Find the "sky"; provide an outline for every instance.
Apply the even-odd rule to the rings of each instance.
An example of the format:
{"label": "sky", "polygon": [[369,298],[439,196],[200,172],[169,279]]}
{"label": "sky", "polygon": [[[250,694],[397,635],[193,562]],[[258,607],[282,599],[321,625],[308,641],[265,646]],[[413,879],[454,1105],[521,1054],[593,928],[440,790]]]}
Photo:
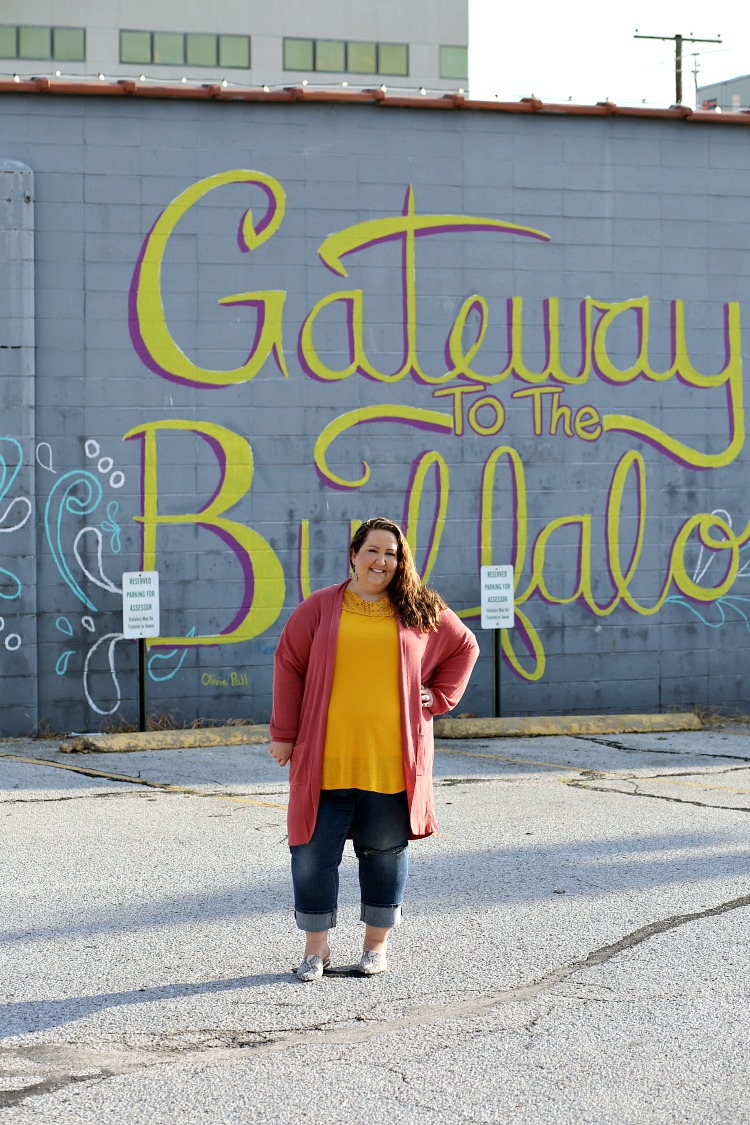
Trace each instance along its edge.
{"label": "sky", "polygon": [[[510,101],[533,95],[544,101],[591,104],[608,99],[621,105],[671,106],[675,101],[675,34],[683,35],[683,105],[695,106],[694,69],[697,63],[699,87],[750,73],[750,5],[744,0],[727,0],[714,4],[696,0],[636,0],[631,4],[613,4],[603,0],[575,0],[547,4],[526,0],[509,4],[501,0],[469,0],[469,96]],[[668,42],[633,38],[637,30],[640,35],[670,36]],[[688,43],[687,38],[722,39],[722,43]]]}

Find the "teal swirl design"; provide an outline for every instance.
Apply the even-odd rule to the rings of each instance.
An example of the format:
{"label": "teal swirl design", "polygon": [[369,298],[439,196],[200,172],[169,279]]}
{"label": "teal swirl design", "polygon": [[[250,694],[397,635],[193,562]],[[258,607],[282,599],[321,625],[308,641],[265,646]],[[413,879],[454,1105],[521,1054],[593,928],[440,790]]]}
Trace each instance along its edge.
{"label": "teal swirl design", "polygon": [[97,608],[80,586],[68,565],[63,537],[65,515],[81,518],[94,512],[102,501],[102,487],[96,476],[83,470],[74,470],[65,474],[56,481],[48,497],[44,515],[45,532],[54,561],[63,579],[73,592],[87,608],[95,612]]}
{"label": "teal swirl design", "polygon": [[[172,679],[182,667],[187,654],[187,648],[180,649],[176,648],[163,652],[155,652],[148,658],[147,667],[150,679],[155,682],[165,682]],[[197,629],[193,625],[187,635],[191,637],[195,635]]]}
{"label": "teal swirl design", "polygon": [[117,515],[119,506],[117,501],[110,501],[106,509],[107,519],[99,523],[102,530],[110,535],[110,544],[112,552],[116,554],[120,553],[121,547],[121,528],[117,521]]}
{"label": "teal swirl design", "polygon": [[[722,627],[736,614],[744,623],[746,629],[750,632],[750,596],[729,592],[709,605],[697,604],[681,595],[672,595],[666,598],[666,602],[677,604],[688,610],[708,628],[717,629]],[[745,560],[737,575],[737,579],[750,577],[750,544],[744,544],[740,549],[740,553],[744,555]],[[702,548],[693,578],[695,582],[699,581],[706,572],[710,563],[702,567],[703,550]],[[720,511],[732,526],[732,519],[725,511]]]}

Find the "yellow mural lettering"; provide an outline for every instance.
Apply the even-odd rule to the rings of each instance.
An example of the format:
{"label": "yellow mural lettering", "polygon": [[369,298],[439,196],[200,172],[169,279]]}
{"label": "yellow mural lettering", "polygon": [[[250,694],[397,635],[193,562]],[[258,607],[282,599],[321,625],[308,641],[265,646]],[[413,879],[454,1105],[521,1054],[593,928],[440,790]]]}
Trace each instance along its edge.
{"label": "yellow mural lettering", "polygon": [[[594,345],[595,363],[602,377],[613,383],[628,383],[641,376],[660,383],[676,375],[686,384],[698,388],[718,388],[726,385],[728,414],[727,425],[728,438],[726,448],[712,454],[690,446],[649,422],[630,415],[616,413],[604,415],[602,420],[604,432],[625,432],[648,442],[689,468],[700,469],[719,468],[729,464],[741,453],[745,440],[745,421],[743,399],[741,329],[739,304],[733,301],[725,305],[726,364],[721,371],[708,375],[698,372],[689,360],[685,338],[683,302],[673,301],[673,322],[674,360],[669,369],[663,372],[654,372],[648,360],[649,298],[614,303],[594,302],[594,307],[605,311],[596,329]],[[636,312],[639,336],[638,359],[628,368],[620,371],[610,360],[606,351],[606,333],[616,318],[628,312]]]}
{"label": "yellow mural lettering", "polygon": [[559,388],[547,387],[519,390],[511,393],[511,397],[515,399],[531,398],[533,405],[532,422],[534,435],[538,437],[542,435],[544,431],[543,426],[543,418],[542,401],[544,396],[554,395],[559,396]]}
{"label": "yellow mural lettering", "polygon": [[443,457],[435,451],[428,451],[421,455],[415,463],[407,496],[407,518],[405,532],[415,560],[418,556],[419,530],[419,520],[427,474],[433,466],[437,469],[437,502],[434,508],[424,565],[419,568],[423,582],[428,582],[435,564],[444,528],[448,505],[450,473],[449,466]]}
{"label": "yellow mural lettering", "polygon": [[[685,596],[699,602],[705,603],[715,601],[727,594],[736,580],[740,565],[740,550],[750,539],[750,520],[741,535],[736,535],[727,521],[716,514],[699,513],[686,522],[679,532],[672,549],[671,557],[674,562],[675,583]],[[726,567],[725,575],[713,585],[701,585],[688,576],[684,561],[684,554],[689,538],[693,533],[697,533],[700,542],[708,549],[729,557],[724,559]],[[712,531],[720,531],[721,539],[712,537]]]}
{"label": "yellow mural lettering", "polygon": [[[494,449],[485,462],[482,476],[479,538],[480,544],[480,566],[491,565],[498,556],[505,561],[509,558],[514,570],[514,629],[501,631],[501,649],[505,658],[515,673],[524,680],[534,683],[543,677],[546,665],[546,657],[541,639],[530,620],[520,607],[524,597],[518,591],[525,563],[528,525],[526,480],[522,459],[516,450],[509,446],[501,446]],[[509,488],[514,499],[513,528],[509,537],[510,547],[494,552],[492,534],[494,524],[493,507],[498,462],[507,456],[510,476]],[[531,660],[530,668],[524,665],[514,649],[514,638],[526,648]],[[478,617],[482,607],[477,606],[458,614],[463,617]]]}
{"label": "yellow mural lettering", "polygon": [[[347,378],[359,370],[365,360],[362,342],[363,310],[363,294],[361,290],[351,290],[329,294],[319,300],[305,319],[300,334],[300,352],[308,374],[323,381],[339,381]],[[349,363],[343,369],[332,368],[319,357],[314,341],[313,330],[318,317],[323,310],[339,303],[345,311],[348,329],[349,353]]]}
{"label": "yellow mural lettering", "polygon": [[[439,375],[429,375],[423,368],[418,357],[417,336],[416,238],[455,232],[481,231],[524,236],[548,242],[550,236],[539,230],[500,220],[455,214],[417,215],[412,186],[407,192],[403,214],[360,222],[328,236],[319,247],[319,257],[326,267],[338,276],[347,277],[349,273],[341,261],[344,257],[387,242],[395,241],[400,245],[402,257],[403,337],[403,360],[396,371],[387,373],[377,369],[366,356],[363,341],[364,310],[362,289],[348,290],[330,294],[318,301],[305,320],[300,335],[300,350],[309,372],[316,377],[328,381],[342,379],[356,372],[380,382],[395,382],[410,374],[423,383],[440,384],[455,378],[460,365],[467,366],[478,350],[483,336],[483,318],[478,339],[466,358],[453,359],[454,369]],[[313,326],[321,312],[335,302],[343,303],[347,312],[351,362],[343,369],[330,369],[317,354],[312,339]],[[461,351],[456,342],[471,306],[486,309],[481,298],[474,297],[465,302],[451,333],[454,349]]]}
{"label": "yellow mural lettering", "polygon": [[336,418],[321,431],[314,448],[314,463],[321,478],[336,487],[346,489],[354,489],[366,484],[370,476],[370,468],[367,462],[362,463],[360,477],[348,479],[338,475],[331,470],[327,462],[330,447],[338,437],[360,424],[391,422],[432,430],[452,432],[452,419],[442,412],[396,404],[386,404],[381,406],[367,407],[350,411]]}
{"label": "yellow mural lettering", "polygon": [[[501,431],[505,421],[505,411],[501,402],[494,396],[485,396],[472,402],[469,408],[468,415],[469,424],[474,432],[483,436],[491,436]],[[479,418],[479,410],[491,411],[492,421],[481,422]]]}
{"label": "yellow mural lettering", "polygon": [[432,397],[436,398],[453,396],[453,422],[454,432],[458,437],[464,433],[463,397],[467,395],[476,395],[486,388],[483,387],[461,385],[437,390],[432,392]]}
{"label": "yellow mural lettering", "polygon": [[[521,405],[508,411],[532,448],[536,438],[598,442],[608,433],[627,434],[691,470],[725,468],[741,454],[745,444],[740,307],[736,301],[724,304],[724,360],[700,372],[689,353],[684,302],[671,301],[670,360],[657,370],[650,298],[606,301],[586,296],[579,305],[580,342],[566,355],[559,298],[547,297],[539,310],[518,294],[503,299],[507,313],[499,332],[490,332],[490,303],[482,294],[454,295],[446,320],[445,363],[430,373],[418,349],[419,297],[417,266],[419,239],[486,232],[549,241],[542,231],[493,219],[450,214],[418,215],[412,186],[408,188],[402,213],[358,222],[326,237],[319,248],[320,261],[338,278],[349,277],[344,261],[381,247],[379,270],[392,243],[399,258],[385,288],[403,310],[401,317],[377,319],[362,287],[343,288],[320,297],[300,322],[297,355],[302,371],[323,383],[341,383],[355,375],[389,386],[410,376],[446,402],[443,410],[387,401],[345,410],[323,426],[313,444],[312,463],[325,486],[347,492],[363,488],[372,478],[358,427],[367,426],[367,456],[373,463],[400,427],[469,442],[453,463],[444,450],[411,451],[411,476],[405,486],[404,526],[425,582],[435,572],[450,507],[451,473],[476,471],[478,439],[495,438],[506,426],[506,406],[489,390],[508,378],[524,385],[508,394]],[[522,456],[511,445],[484,446],[479,499],[479,565],[511,561],[515,578],[515,627],[501,635],[503,656],[517,675],[528,682],[542,679],[546,665],[545,647],[532,621],[532,599],[552,605],[579,604],[601,619],[622,605],[644,619],[659,613],[667,599],[704,605],[724,598],[741,573],[741,551],[750,543],[750,524],[736,533],[726,512],[696,514],[668,531],[656,580],[653,562],[643,563],[647,524],[646,462],[641,451],[628,450],[612,465],[605,510],[595,501],[534,525]],[[170,526],[195,525],[222,539],[232,565],[240,565],[245,582],[234,619],[219,633],[201,637],[159,638],[158,644],[181,646],[237,643],[258,635],[276,623],[286,598],[281,562],[265,538],[224,514],[250,492],[253,476],[253,453],[247,439],[216,423],[169,420],[142,424],[124,435],[143,442],[143,568],[157,569],[157,555]],[[144,363],[163,376],[198,387],[223,387],[252,380],[270,359],[287,376],[283,345],[286,292],[259,288],[220,297],[219,304],[255,309],[255,335],[245,363],[225,371],[204,368],[187,358],[169,331],[162,290],[162,270],[170,239],[182,218],[212,190],[233,184],[264,193],[268,205],[259,221],[247,210],[237,235],[241,251],[256,250],[277,232],[286,206],[283,189],[271,176],[240,170],[207,177],[170,202],[146,239],[131,290],[131,334]],[[212,448],[221,474],[218,488],[200,511],[166,515],[159,509],[158,447],[171,431],[189,431]],[[687,389],[694,400],[726,401],[726,435],[684,439],[675,432],[682,412],[670,413],[671,399]],[[296,561],[299,597],[310,595],[310,520],[300,519]],[[654,422],[638,415],[640,380],[665,386]],[[574,386],[606,390],[607,404],[626,402],[626,409],[606,412],[589,403],[574,405]],[[373,359],[383,326],[394,331],[397,346],[378,344],[380,360]],[[508,348],[489,361],[486,350],[506,333]],[[242,673],[231,672],[222,686],[243,687]],[[337,388],[327,388],[326,401],[341,411]],[[454,486],[454,505],[476,484]],[[460,611],[463,618],[479,616],[479,605]],[[606,482],[596,480],[592,492],[603,497]],[[697,552],[713,566],[707,581],[708,564],[694,565]],[[355,258],[362,275],[372,258]],[[350,518],[350,534],[360,522]]]}
{"label": "yellow mural lettering", "polygon": [[[532,402],[532,424],[534,436],[541,436],[547,433],[552,436],[556,435],[562,422],[562,433],[569,437],[575,436],[588,441],[598,440],[603,430],[602,421],[597,411],[589,405],[580,407],[574,412],[570,406],[559,403],[564,388],[543,386],[525,389],[512,392],[511,397],[515,399],[531,398]],[[545,426],[544,401],[549,403],[548,419]]]}
{"label": "yellow mural lettering", "polygon": [[[455,319],[448,336],[447,351],[452,366],[442,381],[446,381],[460,376],[483,382],[484,377],[474,372],[470,365],[480,350],[485,338],[489,316],[488,304],[485,298],[475,294],[465,300]],[[479,322],[475,338],[468,350],[464,353],[463,342],[464,332],[468,324],[470,315],[478,313]]]}
{"label": "yellow mural lettering", "polygon": [[310,545],[309,519],[302,519],[300,523],[298,554],[298,568],[300,602],[308,597],[312,591],[310,580],[309,555]]}
{"label": "yellow mural lettering", "polygon": [[573,426],[576,436],[580,439],[586,441],[596,441],[602,435],[603,429],[601,417],[595,407],[584,405],[577,410],[573,419]]}
{"label": "yellow mural lettering", "polygon": [[551,379],[564,384],[583,384],[588,380],[591,370],[592,328],[592,301],[587,298],[582,304],[582,354],[580,370],[575,374],[569,374],[563,366],[561,356],[559,299],[551,297],[542,302],[547,355],[544,367],[539,372],[531,371],[524,359],[524,299],[520,296],[513,296],[507,301],[508,317],[509,356],[506,366],[494,374],[475,374],[468,366],[484,340],[488,308],[482,298],[474,297],[465,302],[461,312],[470,312],[467,306],[471,301],[481,312],[481,332],[465,363],[459,347],[463,323],[459,314],[456,330],[449,338],[449,354],[458,374],[490,384],[495,384],[512,376],[520,381],[534,384],[543,383]]}
{"label": "yellow mural lettering", "polygon": [[571,407],[564,404],[560,406],[560,394],[552,397],[550,403],[550,411],[549,432],[552,437],[557,433],[558,427],[561,421],[564,434],[569,437],[573,437],[573,426],[572,422],[573,414]]}
{"label": "yellow mural lettering", "polygon": [[[142,569],[157,570],[157,532],[159,528],[186,524],[200,527],[219,537],[234,555],[244,574],[244,592],[234,618],[221,633],[205,636],[163,636],[150,643],[154,644],[187,647],[236,643],[258,636],[274,624],[284,604],[285,584],[282,567],[275,553],[265,539],[242,523],[224,518],[223,513],[237,503],[250,490],[253,474],[253,457],[250,445],[244,438],[227,428],[214,423],[165,420],[136,426],[124,435],[124,439],[140,438],[143,443],[143,515],[135,518],[143,527]],[[221,472],[220,485],[200,511],[168,515],[159,513],[158,464],[158,437],[168,432],[191,432],[214,449]]]}
{"label": "yellow mural lettering", "polygon": [[[636,451],[630,451],[621,457],[614,469],[607,508],[605,544],[608,571],[615,590],[615,596],[609,608],[614,609],[621,599],[631,609],[643,616],[652,615],[659,611],[668,592],[668,585],[664,587],[660,596],[649,608],[640,604],[630,595],[629,584],[635,573],[641,556],[645,534],[647,507],[647,497],[644,458]],[[636,515],[634,540],[628,564],[624,571],[621,559],[622,545],[620,541],[620,530],[622,519],[622,504],[630,474],[634,476],[634,491]]]}
{"label": "yellow mural lettering", "polygon": [[[523,607],[535,596],[551,604],[583,603],[596,617],[609,616],[622,602],[640,616],[653,616],[659,612],[674,586],[691,600],[703,603],[715,602],[731,589],[739,573],[741,549],[750,542],[750,520],[740,534],[734,533],[728,521],[715,514],[700,513],[683,522],[672,544],[661,589],[646,603],[637,600],[629,588],[636,576],[645,538],[647,497],[644,459],[637,451],[628,451],[615,465],[610,485],[604,534],[604,549],[614,594],[606,601],[597,601],[593,593],[594,556],[591,512],[556,517],[540,529],[531,554],[529,579],[523,583],[529,526],[525,470],[518,452],[508,445],[495,448],[485,463],[481,487],[480,532],[480,565],[511,561],[514,571],[516,623],[515,638],[503,630],[502,649],[507,661],[520,677],[533,682],[543,677],[546,661],[542,640]],[[569,543],[571,528],[577,539],[578,568],[571,572],[569,590],[552,590],[547,577],[547,554],[554,536],[562,532]],[[501,459],[506,457],[510,474],[509,489],[513,499],[512,530],[504,535],[510,546],[493,546],[492,534],[495,523],[493,512],[497,468]],[[726,557],[724,570],[713,584],[700,584],[688,574],[685,556],[695,534],[704,548]],[[621,510],[629,479],[633,479],[636,517],[624,520]],[[622,524],[632,528],[632,543],[627,564],[623,566]],[[531,658],[531,667],[525,666],[514,649],[514,643],[521,643]],[[480,606],[472,606],[459,615],[468,618],[479,616]]]}
{"label": "yellow mural lettering", "polygon": [[245,212],[239,227],[238,240],[241,251],[255,250],[274,235],[283,220],[285,205],[285,196],[281,185],[270,176],[255,171],[235,170],[207,177],[185,190],[165,208],[145,240],[131,286],[130,319],[131,338],[143,362],[158,374],[173,380],[197,386],[227,386],[252,379],[272,355],[283,374],[287,375],[282,339],[282,327],[285,292],[263,291],[234,294],[220,299],[219,304],[230,306],[242,305],[254,307],[256,311],[255,338],[246,362],[231,370],[209,369],[192,362],[175,341],[167,325],[162,290],[162,266],[169,241],[179,222],[207,193],[226,185],[243,184],[260,187],[267,198],[268,204],[263,218],[256,223],[250,210]]}

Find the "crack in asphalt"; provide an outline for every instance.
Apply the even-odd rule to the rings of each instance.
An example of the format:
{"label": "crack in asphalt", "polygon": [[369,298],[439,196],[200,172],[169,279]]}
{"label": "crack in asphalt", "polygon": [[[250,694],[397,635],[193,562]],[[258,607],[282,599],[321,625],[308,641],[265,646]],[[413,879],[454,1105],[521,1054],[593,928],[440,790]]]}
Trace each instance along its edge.
{"label": "crack in asphalt", "polygon": [[143,777],[98,770],[92,767],[80,766],[42,758],[32,758],[0,752],[0,758],[7,759],[23,763],[56,768],[83,775],[117,782],[118,783],[135,785],[179,795],[214,798],[259,806],[286,809],[287,805],[223,792],[210,791],[166,782],[161,782]]}
{"label": "crack in asphalt", "polygon": [[[491,992],[479,997],[410,1009],[410,1015],[378,1022],[360,1021],[345,1026],[323,1022],[307,1029],[292,1029],[281,1038],[257,1032],[237,1033],[226,1036],[214,1032],[208,1044],[199,1047],[146,1050],[93,1052],[69,1047],[58,1048],[48,1045],[0,1049],[0,1058],[46,1062],[55,1057],[78,1073],[59,1074],[21,1088],[0,1090],[0,1109],[19,1105],[28,1099],[53,1093],[75,1083],[104,1080],[168,1061],[187,1063],[199,1061],[223,1062],[236,1058],[238,1050],[273,1054],[304,1046],[359,1045],[381,1036],[394,1035],[415,1027],[424,1027],[447,1021],[479,1018],[503,1006],[533,1001],[575,975],[600,966],[653,938],[694,922],[750,907],[750,893],[704,909],[671,916],[645,925],[579,959],[553,969],[527,984]],[[81,1069],[93,1071],[82,1075]]]}
{"label": "crack in asphalt", "polygon": [[[671,771],[667,773],[652,774],[641,778],[642,780],[655,779],[663,779],[700,776],[695,769],[687,770]],[[737,772],[745,772],[749,770],[750,766],[729,766],[723,769],[717,768],[712,769],[710,776],[714,777]]]}
{"label": "crack in asphalt", "polygon": [[[602,785],[596,785],[585,779],[560,779],[562,783],[572,788],[603,793],[611,795],[615,794],[642,799],[651,799],[674,803],[683,804],[705,809],[739,812],[745,813],[750,812],[750,807],[737,805],[728,806],[721,804],[673,796],[668,794],[651,793],[640,790],[638,782],[643,783],[651,780],[662,781],[668,781],[669,775],[662,775],[651,778],[630,779],[609,775],[613,785],[609,787]],[[617,782],[621,784],[628,784],[633,787],[629,789],[614,787]],[[602,775],[605,780],[608,775]]]}
{"label": "crack in asphalt", "polygon": [[[651,746],[645,747],[630,746],[614,739],[589,735],[572,735],[572,737],[580,741],[589,742],[615,749],[628,753],[678,756],[684,756],[684,751],[656,748]],[[708,759],[731,760],[750,763],[750,756],[734,754],[718,754],[698,751],[694,751],[694,756]]]}
{"label": "crack in asphalt", "polygon": [[24,804],[42,804],[78,800],[88,800],[119,799],[123,797],[134,798],[146,796],[144,794],[129,792],[104,792],[102,793],[74,793],[52,797],[37,797],[0,799],[0,805],[6,806]]}
{"label": "crack in asphalt", "polygon": [[99,1070],[91,1074],[66,1075],[59,1078],[52,1078],[41,1081],[32,1085],[15,1090],[0,1090],[0,1109],[11,1108],[21,1104],[29,1098],[48,1095],[82,1082],[100,1081],[116,1076],[116,1072],[107,1070]]}
{"label": "crack in asphalt", "polygon": [[495,784],[499,781],[506,782],[510,779],[501,779],[494,777],[458,777],[456,778],[433,778],[433,784],[435,788],[448,788],[461,785],[490,784]]}
{"label": "crack in asphalt", "polygon": [[[231,802],[277,808],[287,808],[285,804],[220,791],[199,789],[190,786],[157,781],[137,775],[122,774],[50,759],[23,756],[0,752],[0,758],[61,769],[82,775],[179,795],[215,798]],[[750,810],[740,806],[726,806],[662,795],[599,787],[586,783],[593,779],[611,777],[613,781],[625,780],[619,775],[580,767],[574,764],[544,762],[494,755],[448,750],[438,747],[437,752],[462,756],[474,756],[543,767],[577,772],[587,779],[585,783],[580,779],[561,779],[565,784],[593,791],[619,793],[630,796],[640,796],[709,808],[742,811]],[[615,739],[580,735],[574,737],[580,741],[589,742],[630,753],[649,753],[681,756],[679,751],[631,747]],[[20,804],[54,802],[79,799],[95,799],[119,795],[109,793],[105,794],[69,794],[46,798],[15,798],[5,801],[0,800],[0,804]],[[459,785],[497,783],[497,778],[434,778],[435,787],[449,787]],[[730,760],[750,763],[750,757],[697,752],[696,757],[725,761]],[[729,766],[720,772],[725,773],[746,768],[745,766]],[[664,776],[691,776],[687,771],[670,775],[652,775],[656,778]],[[264,796],[269,797],[283,795],[272,792]]]}

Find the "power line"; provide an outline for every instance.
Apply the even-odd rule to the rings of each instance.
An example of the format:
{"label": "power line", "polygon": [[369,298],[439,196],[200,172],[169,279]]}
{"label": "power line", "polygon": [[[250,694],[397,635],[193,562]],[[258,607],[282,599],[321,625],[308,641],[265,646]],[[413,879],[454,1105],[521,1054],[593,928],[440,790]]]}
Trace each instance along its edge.
{"label": "power line", "polygon": [[697,38],[690,36],[686,37],[678,33],[672,36],[640,35],[637,28],[633,38],[640,39],[648,39],[675,42],[675,77],[676,105],[682,104],[682,49],[683,43],[722,43],[721,37],[713,39]]}

